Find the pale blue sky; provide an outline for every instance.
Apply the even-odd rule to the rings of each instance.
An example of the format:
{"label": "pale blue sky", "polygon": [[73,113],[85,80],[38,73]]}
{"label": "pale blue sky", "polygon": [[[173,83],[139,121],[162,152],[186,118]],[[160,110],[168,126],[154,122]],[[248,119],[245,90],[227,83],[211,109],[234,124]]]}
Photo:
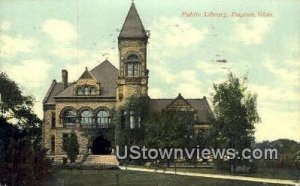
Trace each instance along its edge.
{"label": "pale blue sky", "polygon": [[[249,89],[258,94],[258,109],[262,119],[261,123],[257,124],[256,137],[258,141],[269,139],[288,138],[300,141],[300,88],[299,79],[300,47],[300,1],[298,0],[235,1],[221,0],[208,1],[190,0],[162,1],[136,0],[135,3],[145,28],[151,31],[148,47],[148,67],[150,71],[149,93],[152,98],[175,97],[180,92],[187,98],[211,97],[213,84],[224,80],[229,69],[240,76],[247,74],[249,78]],[[42,118],[42,100],[53,79],[61,80],[61,69],[68,69],[71,82],[76,80],[86,67],[91,69],[107,58],[118,68],[117,38],[131,3],[129,0],[76,0],[1,0],[0,5],[0,68],[21,85],[26,93],[34,95],[38,101],[34,109]],[[222,18],[192,17],[182,17],[182,12],[208,12],[225,13],[229,15],[233,12],[246,13],[270,12],[273,17],[238,18],[234,17]],[[221,64],[214,61],[220,59],[226,59],[229,63]]]}

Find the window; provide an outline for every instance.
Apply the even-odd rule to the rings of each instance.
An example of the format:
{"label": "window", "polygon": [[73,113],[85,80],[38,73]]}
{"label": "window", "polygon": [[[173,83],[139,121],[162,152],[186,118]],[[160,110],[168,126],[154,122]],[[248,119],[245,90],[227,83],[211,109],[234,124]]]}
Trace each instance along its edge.
{"label": "window", "polygon": [[131,77],[136,77],[140,76],[140,63],[138,57],[135,55],[133,54],[129,56],[128,57],[126,61],[126,65],[125,65],[126,70],[125,72],[126,76]]}
{"label": "window", "polygon": [[63,146],[65,146],[68,138],[69,136],[69,134],[67,133],[63,133],[62,142],[63,142]]}
{"label": "window", "polygon": [[130,111],[130,128],[133,129],[135,128],[135,120],[134,111]]}
{"label": "window", "polygon": [[110,121],[109,112],[104,110],[100,110],[97,114],[97,123],[100,128],[107,128],[109,123],[110,123]]}
{"label": "window", "polygon": [[54,128],[56,127],[56,123],[55,112],[52,112],[51,115],[51,127]]}
{"label": "window", "polygon": [[85,110],[81,112],[81,125],[85,127],[86,125],[86,127],[90,127],[93,123],[93,113],[89,110]]}
{"label": "window", "polygon": [[84,87],[84,95],[90,95],[90,88],[88,87]]}
{"label": "window", "polygon": [[95,87],[91,87],[91,95],[96,95],[96,88]]}
{"label": "window", "polygon": [[85,96],[89,95],[87,96],[92,95],[96,95],[97,92],[96,89],[97,91],[96,87],[92,86],[86,86],[88,85],[81,87],[77,88],[77,92],[76,94],[80,96]]}
{"label": "window", "polygon": [[55,152],[55,136],[51,136],[51,153],[54,154]]}
{"label": "window", "polygon": [[126,124],[126,120],[127,112],[125,111],[121,111],[121,128],[124,129],[127,123]]}
{"label": "window", "polygon": [[79,87],[77,90],[77,95],[84,95],[84,88],[83,87]]}
{"label": "window", "polygon": [[133,111],[130,111],[130,129],[140,128],[141,118],[140,116]]}
{"label": "window", "polygon": [[75,110],[66,110],[63,114],[63,118],[62,118],[64,126],[68,126],[66,127],[70,126],[71,127],[75,125],[77,117],[77,114]]}

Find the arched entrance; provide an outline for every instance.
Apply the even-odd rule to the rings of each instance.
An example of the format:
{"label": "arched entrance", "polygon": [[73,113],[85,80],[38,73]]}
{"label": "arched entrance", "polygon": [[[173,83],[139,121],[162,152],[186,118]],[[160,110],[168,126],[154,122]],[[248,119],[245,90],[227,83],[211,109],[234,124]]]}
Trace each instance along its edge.
{"label": "arched entrance", "polygon": [[111,143],[112,142],[108,140],[108,139],[103,136],[99,136],[93,141],[91,150],[93,154],[98,155],[100,155],[111,154],[112,150]]}

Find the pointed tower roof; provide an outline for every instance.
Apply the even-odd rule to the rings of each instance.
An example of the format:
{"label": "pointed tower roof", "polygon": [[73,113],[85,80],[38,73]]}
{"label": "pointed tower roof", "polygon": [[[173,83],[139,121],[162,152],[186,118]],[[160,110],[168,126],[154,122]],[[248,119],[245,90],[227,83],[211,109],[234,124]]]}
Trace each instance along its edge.
{"label": "pointed tower roof", "polygon": [[135,5],[136,4],[132,3],[126,18],[120,33],[119,36],[119,38],[146,38],[148,37],[145,30],[141,20],[135,7]]}

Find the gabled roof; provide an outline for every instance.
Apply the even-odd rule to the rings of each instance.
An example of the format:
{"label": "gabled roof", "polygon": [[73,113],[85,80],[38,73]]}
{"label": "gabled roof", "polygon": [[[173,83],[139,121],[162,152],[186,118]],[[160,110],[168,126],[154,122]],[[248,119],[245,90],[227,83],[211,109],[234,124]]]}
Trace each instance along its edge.
{"label": "gabled roof", "polygon": [[120,33],[119,36],[119,38],[146,38],[148,37],[145,30],[141,20],[135,7],[135,5],[133,2],[132,4],[126,18]]}
{"label": "gabled roof", "polygon": [[182,97],[181,93],[179,93],[177,97],[169,104],[168,103],[167,109],[175,109],[175,110],[179,108],[183,108],[183,107],[188,109],[192,109],[192,107],[187,100]]}
{"label": "gabled roof", "polygon": [[[100,93],[99,97],[116,97],[116,89],[117,85],[116,83],[118,76],[118,69],[109,62],[109,61],[106,60],[97,66],[92,70],[88,72],[85,71],[85,72],[81,75],[85,77],[85,76],[93,78],[98,82],[100,82],[101,90],[100,88],[101,95]],[[55,97],[60,97],[62,98],[67,97],[71,97],[75,96],[74,93],[74,89],[75,83],[68,83],[68,87],[65,89],[63,89],[63,83],[54,81],[49,89],[47,94],[44,100],[44,104],[55,104]]]}
{"label": "gabled roof", "polygon": [[86,69],[79,79],[89,79],[90,78],[96,80],[93,76],[94,75],[90,75],[92,74],[88,71],[87,67]]}
{"label": "gabled roof", "polygon": [[[55,100],[54,97],[55,96],[63,91],[63,83],[61,82],[56,82],[54,79],[53,82],[50,87],[43,101],[43,104],[55,104]],[[68,83],[68,87],[72,85],[74,83]]]}
{"label": "gabled roof", "polygon": [[101,88],[100,86],[101,95],[99,96],[106,97],[116,97],[117,80],[118,78],[119,70],[107,60],[106,60],[97,66],[92,70],[90,72],[100,84]]}
{"label": "gabled roof", "polygon": [[[200,123],[205,124],[210,123],[211,119],[213,119],[213,114],[207,101],[205,97],[202,99],[184,99],[188,104],[189,105],[195,110],[195,114],[197,115],[197,122]],[[177,99],[150,99],[149,104],[149,111],[152,112],[158,112],[164,109],[166,109]]]}

